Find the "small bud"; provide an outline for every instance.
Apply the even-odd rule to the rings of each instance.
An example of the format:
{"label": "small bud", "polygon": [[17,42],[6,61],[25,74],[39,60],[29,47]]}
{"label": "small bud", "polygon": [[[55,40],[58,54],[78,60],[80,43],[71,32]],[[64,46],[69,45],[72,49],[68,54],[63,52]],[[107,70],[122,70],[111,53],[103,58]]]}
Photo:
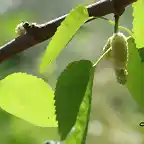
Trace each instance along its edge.
{"label": "small bud", "polygon": [[24,35],[26,32],[25,28],[24,27],[24,22],[21,22],[20,25],[19,23],[15,29],[16,34],[20,36],[20,35]]}
{"label": "small bud", "polygon": [[20,25],[19,23],[15,29],[15,32],[18,33],[16,34],[20,36],[25,34],[25,33],[29,31],[29,29],[36,27],[38,27],[40,26],[36,24],[38,23],[34,23],[30,24],[27,22],[21,22]]}

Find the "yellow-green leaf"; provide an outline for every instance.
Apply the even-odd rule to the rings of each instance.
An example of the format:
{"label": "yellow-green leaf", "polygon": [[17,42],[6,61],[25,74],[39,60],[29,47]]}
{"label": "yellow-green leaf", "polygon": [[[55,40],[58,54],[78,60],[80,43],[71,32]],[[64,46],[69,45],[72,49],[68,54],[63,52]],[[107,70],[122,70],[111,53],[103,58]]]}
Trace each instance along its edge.
{"label": "yellow-green leaf", "polygon": [[58,28],[56,32],[48,46],[45,53],[44,57],[42,58],[42,62],[40,66],[40,72],[44,72],[44,71],[48,65],[52,63],[52,61],[56,59],[56,58],[65,47],[72,38],[76,33],[81,26],[85,23],[85,21],[89,19],[89,17],[87,9],[83,6],[78,6],[70,12],[70,13],[61,24]]}
{"label": "yellow-green leaf", "polygon": [[134,32],[133,36],[135,40],[136,44],[137,49],[138,48],[140,48],[144,47],[144,35],[143,37],[144,33],[144,19],[143,15],[144,11],[144,0],[137,0],[137,2],[133,3],[133,17],[134,15],[133,24],[133,32]]}
{"label": "yellow-green leaf", "polygon": [[0,83],[0,106],[1,108],[9,113],[29,122],[35,125],[43,127],[57,127],[56,117],[55,114],[54,97],[54,93],[51,87],[45,82],[41,79],[36,77],[36,76],[29,75],[25,73],[14,73],[1,80]]}
{"label": "yellow-green leaf", "polygon": [[[141,107],[143,110],[144,106],[144,87],[143,89],[144,83],[144,75],[143,77],[144,71],[144,63],[143,63],[138,50],[136,47],[135,40],[131,37],[126,41],[128,41],[129,51],[128,68],[128,77],[127,81],[126,86],[134,99]],[[140,50],[142,50],[141,48]]]}

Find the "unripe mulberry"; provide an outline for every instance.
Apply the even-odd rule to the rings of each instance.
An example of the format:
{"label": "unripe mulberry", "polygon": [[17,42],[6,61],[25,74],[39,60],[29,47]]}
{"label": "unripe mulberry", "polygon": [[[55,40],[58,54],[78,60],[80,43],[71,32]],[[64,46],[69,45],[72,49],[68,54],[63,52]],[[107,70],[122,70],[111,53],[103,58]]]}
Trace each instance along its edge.
{"label": "unripe mulberry", "polygon": [[127,80],[127,76],[128,74],[127,70],[128,56],[128,45],[126,37],[121,33],[114,33],[116,34],[112,34],[114,35],[108,39],[106,44],[103,49],[103,52],[105,52],[110,48],[112,49],[106,54],[105,55],[105,59],[110,60],[108,61],[112,62],[113,67],[115,72],[116,78],[118,82],[118,83],[123,84],[125,84]]}
{"label": "unripe mulberry", "polygon": [[123,85],[127,82],[127,79],[128,73],[126,69],[119,69],[115,70],[115,71],[117,82]]}
{"label": "unripe mulberry", "polygon": [[121,33],[117,33],[115,34],[110,38],[112,38],[111,41],[111,45],[112,49],[111,54],[112,62],[115,70],[116,69],[125,69],[127,68],[128,56],[128,44],[125,36]]}

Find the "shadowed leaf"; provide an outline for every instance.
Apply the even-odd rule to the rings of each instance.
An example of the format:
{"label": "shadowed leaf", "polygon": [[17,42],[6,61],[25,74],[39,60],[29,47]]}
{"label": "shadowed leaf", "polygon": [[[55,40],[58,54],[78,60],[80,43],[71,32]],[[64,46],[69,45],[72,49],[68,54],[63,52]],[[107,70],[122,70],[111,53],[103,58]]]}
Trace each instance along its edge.
{"label": "shadowed leaf", "polygon": [[79,60],[81,61],[76,61],[69,64],[66,68],[61,74],[58,79],[56,86],[55,97],[55,101],[57,117],[59,128],[59,130],[62,140],[65,139],[65,138],[70,131],[71,129],[74,125],[76,121],[77,116],[79,111],[80,106],[83,100],[87,89],[87,84],[88,86],[90,76],[90,72],[92,68],[92,64],[90,61],[86,60]]}

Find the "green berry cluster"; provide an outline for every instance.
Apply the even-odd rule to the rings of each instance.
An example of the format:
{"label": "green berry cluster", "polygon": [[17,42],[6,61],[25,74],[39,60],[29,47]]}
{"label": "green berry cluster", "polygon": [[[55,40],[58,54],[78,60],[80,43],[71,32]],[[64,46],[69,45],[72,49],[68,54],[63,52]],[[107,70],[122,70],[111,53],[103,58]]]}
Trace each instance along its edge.
{"label": "green berry cluster", "polygon": [[128,45],[127,40],[123,33],[117,32],[119,33],[114,33],[113,36],[108,39],[106,44],[103,49],[103,52],[106,52],[110,47],[110,51],[105,55],[105,59],[106,59],[112,62],[113,66],[116,76],[117,81],[121,84],[125,84],[127,80],[127,76],[128,74],[127,70],[128,56]]}

